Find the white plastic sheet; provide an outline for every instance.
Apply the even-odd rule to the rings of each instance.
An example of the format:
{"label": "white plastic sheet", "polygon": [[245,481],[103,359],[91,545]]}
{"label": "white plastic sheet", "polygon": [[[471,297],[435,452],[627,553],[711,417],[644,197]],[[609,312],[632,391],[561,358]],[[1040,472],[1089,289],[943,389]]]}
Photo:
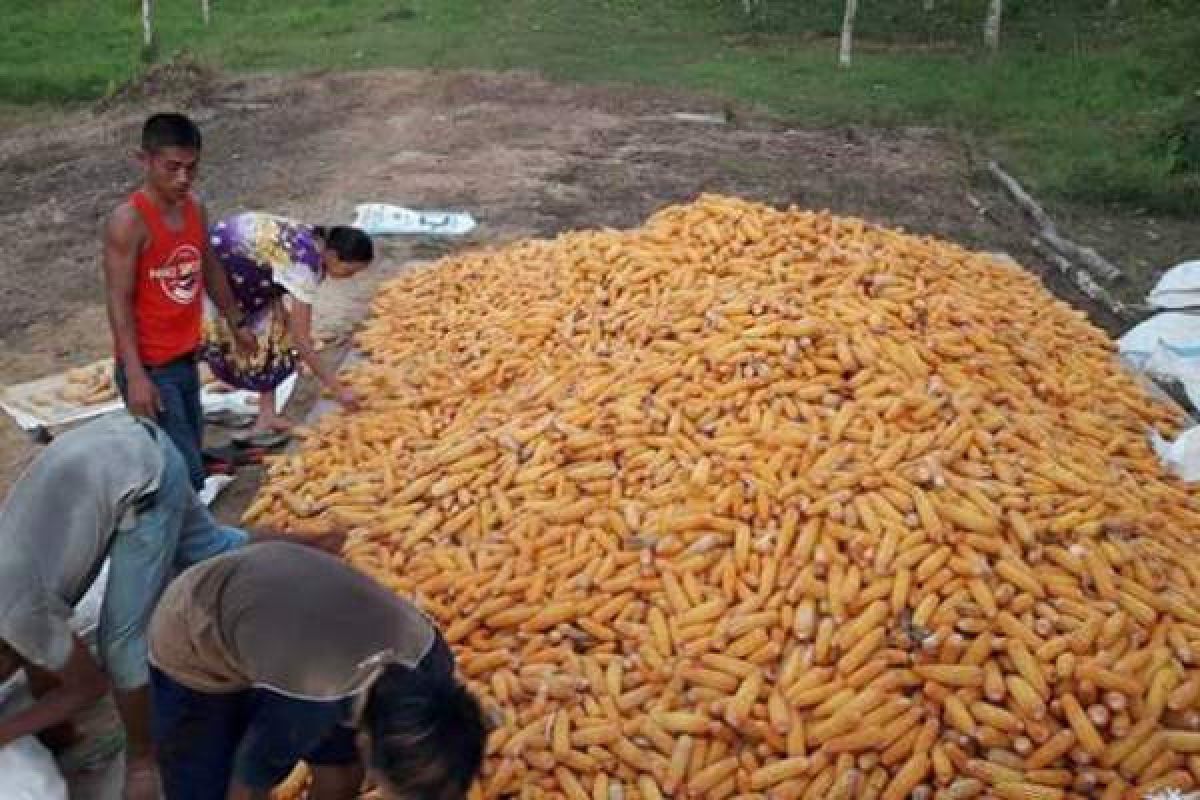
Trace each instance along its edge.
{"label": "white plastic sheet", "polygon": [[1140,323],[1118,340],[1119,351],[1131,366],[1156,380],[1180,384],[1193,407],[1200,409],[1200,313],[1180,312],[1164,312]]}
{"label": "white plastic sheet", "polygon": [[[0,408],[7,412],[23,430],[33,430],[40,427],[55,428],[97,417],[123,408],[123,404],[120,399],[90,406],[77,407],[63,413],[49,413],[35,409],[23,401],[30,395],[45,391],[46,387],[55,385],[61,381],[62,374],[21,385],[9,387],[0,392]],[[206,413],[228,410],[236,413],[251,414],[258,412],[258,393],[243,390],[220,392],[206,386],[201,391],[201,402]],[[276,390],[276,400],[277,410],[282,413],[296,386],[298,375],[292,374]]]}
{"label": "white plastic sheet", "polygon": [[0,798],[7,800],[68,800],[66,783],[52,755],[35,737],[26,736],[0,749]]}
{"label": "white plastic sheet", "polygon": [[435,210],[416,210],[380,203],[357,205],[353,225],[371,235],[423,234],[428,235],[462,235],[468,233],[476,227],[476,221],[469,213]]}

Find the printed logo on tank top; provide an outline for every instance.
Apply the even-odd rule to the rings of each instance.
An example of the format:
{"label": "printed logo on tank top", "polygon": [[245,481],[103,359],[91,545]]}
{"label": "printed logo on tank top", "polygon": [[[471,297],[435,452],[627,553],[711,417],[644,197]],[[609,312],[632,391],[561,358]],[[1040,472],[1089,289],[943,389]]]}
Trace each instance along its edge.
{"label": "printed logo on tank top", "polygon": [[179,305],[191,305],[196,299],[199,291],[201,271],[201,255],[199,249],[190,244],[180,244],[172,253],[162,267],[149,269],[149,277],[157,282],[164,295]]}

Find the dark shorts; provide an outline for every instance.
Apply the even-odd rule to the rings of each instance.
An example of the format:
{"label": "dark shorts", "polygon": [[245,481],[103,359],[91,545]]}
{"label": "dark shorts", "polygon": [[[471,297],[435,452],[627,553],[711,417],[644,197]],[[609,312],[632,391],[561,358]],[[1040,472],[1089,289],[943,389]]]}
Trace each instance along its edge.
{"label": "dark shorts", "polygon": [[158,670],[151,667],[152,725],[166,800],[224,800],[232,777],[254,788],[267,789],[283,781],[301,759],[313,765],[348,765],[358,762],[354,730],[340,724],[349,717],[349,702],[322,703],[296,699],[263,689],[220,694],[197,692],[181,685]]}
{"label": "dark shorts", "polygon": [[[157,669],[151,667],[152,725],[166,800],[224,800],[232,779],[253,789],[270,789],[288,776],[299,760],[314,766],[345,766],[359,762],[354,730],[344,724],[350,718],[352,700],[321,702],[298,699],[262,688],[223,694],[199,692],[187,688]],[[416,669],[453,675],[455,657],[440,636]]]}

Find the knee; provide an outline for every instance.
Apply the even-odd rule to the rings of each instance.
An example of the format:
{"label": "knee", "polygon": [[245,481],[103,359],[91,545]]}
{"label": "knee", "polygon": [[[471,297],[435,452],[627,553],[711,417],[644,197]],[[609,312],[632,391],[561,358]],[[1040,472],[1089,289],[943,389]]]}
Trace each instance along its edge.
{"label": "knee", "polygon": [[111,636],[102,637],[99,647],[101,659],[113,687],[120,691],[130,691],[144,687],[149,684],[148,651],[145,632],[140,630],[113,631]]}

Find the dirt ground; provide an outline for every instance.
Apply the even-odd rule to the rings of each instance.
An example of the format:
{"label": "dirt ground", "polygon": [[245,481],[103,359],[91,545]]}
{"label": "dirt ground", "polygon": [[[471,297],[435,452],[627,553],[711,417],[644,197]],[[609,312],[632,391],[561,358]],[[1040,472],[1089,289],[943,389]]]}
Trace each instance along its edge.
{"label": "dirt ground", "polygon": [[[965,146],[939,130],[788,129],[749,108],[725,124],[676,118],[674,112],[714,112],[726,107],[719,99],[651,91],[555,85],[527,73],[378,72],[224,79],[210,76],[189,89],[190,109],[207,137],[199,189],[213,216],[249,208],[267,209],[316,223],[346,221],[356,202],[381,201],[427,208],[462,208],[474,214],[482,225],[466,240],[389,239],[371,275],[333,293],[334,312],[317,311],[326,328],[348,327],[361,314],[372,287],[413,259],[435,257],[451,249],[585,227],[635,225],[657,208],[708,191],[732,193],[774,203],[821,207],[955,240],[975,248],[1011,253],[1032,269],[1046,269],[1029,247],[1029,229],[1009,203],[991,187]],[[109,354],[97,244],[102,219],[138,181],[131,153],[144,115],[177,106],[167,86],[167,96],[134,94],[117,107],[0,125],[0,223],[8,234],[0,269],[0,385],[27,380]],[[1198,239],[1182,222],[1087,214],[1070,218],[1070,232],[1146,272],[1171,263]],[[0,491],[6,487],[32,446],[6,417],[0,424]],[[1060,284],[1056,273],[1046,270],[1048,283],[1112,331],[1127,325]],[[221,505],[230,517],[254,487],[251,479]],[[1129,297],[1142,296],[1144,284],[1136,280],[1121,289]]]}

